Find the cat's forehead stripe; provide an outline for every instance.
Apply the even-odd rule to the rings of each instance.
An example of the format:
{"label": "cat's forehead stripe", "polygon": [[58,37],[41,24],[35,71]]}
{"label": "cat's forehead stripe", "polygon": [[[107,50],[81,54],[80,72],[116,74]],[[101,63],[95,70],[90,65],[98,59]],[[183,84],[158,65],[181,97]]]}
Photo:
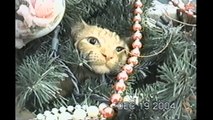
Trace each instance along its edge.
{"label": "cat's forehead stripe", "polygon": [[[100,29],[99,32],[100,37],[106,36],[108,38],[113,38],[117,41],[114,42],[118,43],[121,43],[119,36],[114,32],[112,32],[107,29],[98,28]],[[122,41],[123,44],[121,45],[125,45],[124,44]]]}

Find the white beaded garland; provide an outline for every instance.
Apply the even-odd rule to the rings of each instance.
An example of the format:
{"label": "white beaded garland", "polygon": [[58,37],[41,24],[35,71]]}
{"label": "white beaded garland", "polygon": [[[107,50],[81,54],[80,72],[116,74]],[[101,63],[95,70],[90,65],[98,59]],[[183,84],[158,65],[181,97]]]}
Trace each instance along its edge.
{"label": "white beaded garland", "polygon": [[[96,106],[92,105],[94,106],[83,105],[81,108],[81,105],[78,105],[74,107],[70,105],[66,108],[63,106],[58,109],[53,107],[51,111],[47,110],[43,113],[45,114],[40,113],[36,116],[35,120],[84,120],[88,119],[89,120],[99,120],[100,109]],[[99,104],[103,106],[103,110],[106,106],[107,108],[107,104],[103,103],[104,104]],[[76,108],[78,109],[75,109]]]}
{"label": "white beaded garland", "polygon": [[86,114],[85,110],[84,110],[80,108],[76,109],[73,113],[73,119],[76,120],[80,120],[80,119],[84,120],[86,118]]}
{"label": "white beaded garland", "polygon": [[66,111],[66,107],[63,106],[59,108],[59,111],[62,113]]}
{"label": "white beaded garland", "polygon": [[101,111],[105,108],[109,106],[105,103],[101,103],[101,105],[100,103],[98,109],[99,107],[99,111]]}
{"label": "white beaded garland", "polygon": [[44,110],[44,115],[47,116],[51,114],[52,113],[48,110],[46,110],[45,112]]}
{"label": "white beaded garland", "polygon": [[47,115],[45,120],[58,120],[56,115],[50,114],[48,115]]}
{"label": "white beaded garland", "polygon": [[59,117],[58,116],[59,120],[69,120],[73,117],[70,113],[66,112],[64,112],[58,115],[60,116]]}
{"label": "white beaded garland", "polygon": [[74,107],[70,105],[70,106],[67,107],[67,109],[69,112],[73,112],[74,108]]}
{"label": "white beaded garland", "polygon": [[56,114],[60,111],[56,108],[52,108],[51,112],[54,114]]}
{"label": "white beaded garland", "polygon": [[99,113],[99,110],[97,106],[89,106],[87,109],[88,118],[89,117],[97,117]]}
{"label": "white beaded garland", "polygon": [[38,115],[37,113],[36,119],[39,120],[45,120],[45,116],[43,114],[39,113]]}
{"label": "white beaded garland", "polygon": [[81,109],[81,105],[77,105],[76,104],[75,109]]}
{"label": "white beaded garland", "polygon": [[88,106],[89,105],[82,105],[82,109],[87,110]]}

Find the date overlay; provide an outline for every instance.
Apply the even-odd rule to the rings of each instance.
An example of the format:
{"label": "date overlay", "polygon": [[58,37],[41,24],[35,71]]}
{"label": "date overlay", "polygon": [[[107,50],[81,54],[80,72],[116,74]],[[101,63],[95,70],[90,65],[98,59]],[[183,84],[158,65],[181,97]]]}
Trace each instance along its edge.
{"label": "date overlay", "polygon": [[174,102],[162,101],[142,101],[144,102],[140,102],[136,104],[134,103],[136,102],[124,102],[117,105],[115,106],[119,109],[132,110],[133,110],[137,108],[146,110],[161,111],[166,111],[170,109],[174,109],[176,108],[176,104]]}
{"label": "date overlay", "polygon": [[139,103],[139,107],[140,105],[141,109],[150,110],[150,109],[154,111],[166,111],[170,109],[175,109],[176,108],[176,104],[174,103],[175,102],[171,103],[167,101],[156,101],[152,102],[146,101],[141,102],[143,103]]}

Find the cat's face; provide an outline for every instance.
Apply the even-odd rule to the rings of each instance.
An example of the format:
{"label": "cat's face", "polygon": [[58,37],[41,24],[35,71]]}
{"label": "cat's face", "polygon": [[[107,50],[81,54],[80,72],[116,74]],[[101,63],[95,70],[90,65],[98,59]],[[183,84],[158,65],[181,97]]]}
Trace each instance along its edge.
{"label": "cat's face", "polygon": [[125,64],[128,56],[129,49],[126,43],[122,40],[120,38],[115,32],[112,32],[107,29],[105,29],[95,26],[87,25],[87,24],[83,22],[84,23],[78,24],[72,28],[72,35],[74,36],[75,40],[75,46],[80,52],[88,62],[89,66],[90,65],[94,72],[100,74],[111,73],[109,72],[119,71],[121,67]]}

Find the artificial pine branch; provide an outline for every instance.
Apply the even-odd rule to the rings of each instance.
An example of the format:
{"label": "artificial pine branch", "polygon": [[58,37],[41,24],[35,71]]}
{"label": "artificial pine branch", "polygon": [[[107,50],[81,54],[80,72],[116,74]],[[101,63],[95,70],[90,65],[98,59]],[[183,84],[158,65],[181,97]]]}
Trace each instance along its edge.
{"label": "artificial pine branch", "polygon": [[78,51],[74,46],[74,41],[71,37],[69,40],[68,38],[65,42],[61,43],[63,46],[59,51],[59,53],[61,60],[68,64],[72,64],[82,66],[83,64],[87,64],[87,62]]}
{"label": "artificial pine branch", "polygon": [[[162,82],[157,82],[150,85],[146,85],[146,87],[142,87],[142,83],[138,89],[141,91],[139,95],[141,99],[142,97],[141,103],[148,100],[147,106],[156,103],[155,101],[160,101],[167,102],[171,105],[176,105],[171,108],[164,111],[160,110],[153,112],[151,106],[149,108],[146,112],[145,116],[150,119],[160,119],[158,120],[164,119],[168,120],[173,119],[179,119],[183,120],[192,119],[196,117],[195,113],[187,111],[189,108],[191,111],[195,111],[195,104],[188,100],[188,103],[186,102],[188,98],[192,96],[196,96],[196,46],[193,41],[190,41],[183,36],[183,32],[181,31],[181,27],[170,27],[168,34],[170,39],[171,39],[170,43],[165,51],[166,56],[162,56],[164,58],[161,64],[158,64],[159,67],[158,72],[159,76],[158,77],[162,80],[166,81],[166,83]],[[185,104],[190,104],[194,107],[188,107],[187,109],[182,106]],[[143,106],[146,104],[142,104]]]}
{"label": "artificial pine branch", "polygon": [[26,59],[24,59],[22,64],[21,65],[17,67],[16,74],[16,87],[17,93],[16,97],[17,101],[17,105],[21,107],[21,108],[27,106],[28,106],[30,102],[36,109],[40,109],[42,112],[45,108],[45,106],[55,99],[59,99],[60,102],[65,103],[65,99],[62,96],[58,95],[60,90],[61,90],[58,86],[61,80],[65,80],[64,79],[69,76],[64,72],[63,66],[57,63],[57,58],[53,58],[49,57],[49,54],[45,53],[43,54],[36,54],[31,56],[27,56]]}
{"label": "artificial pine branch", "polygon": [[[174,59],[173,64],[172,64],[167,65],[167,63],[164,63],[160,68],[159,72],[161,73],[160,78],[165,80],[168,81],[168,82],[165,87],[165,91],[163,92],[159,92],[160,99],[163,99],[168,101],[172,101],[177,104],[176,106],[177,108],[170,113],[171,115],[174,114],[177,115],[177,119],[186,119],[190,118],[191,119],[195,119],[190,117],[193,116],[195,116],[194,113],[189,113],[188,117],[184,118],[184,116],[186,116],[188,114],[186,109],[183,108],[184,101],[189,97],[192,96],[196,96],[196,59],[194,59],[195,54],[195,50],[194,52],[190,52],[193,50],[188,48],[190,47],[186,47],[186,48],[181,51],[183,51],[181,55],[177,56],[173,51],[173,55],[172,53]],[[174,117],[174,115],[173,116],[170,117]]]}

